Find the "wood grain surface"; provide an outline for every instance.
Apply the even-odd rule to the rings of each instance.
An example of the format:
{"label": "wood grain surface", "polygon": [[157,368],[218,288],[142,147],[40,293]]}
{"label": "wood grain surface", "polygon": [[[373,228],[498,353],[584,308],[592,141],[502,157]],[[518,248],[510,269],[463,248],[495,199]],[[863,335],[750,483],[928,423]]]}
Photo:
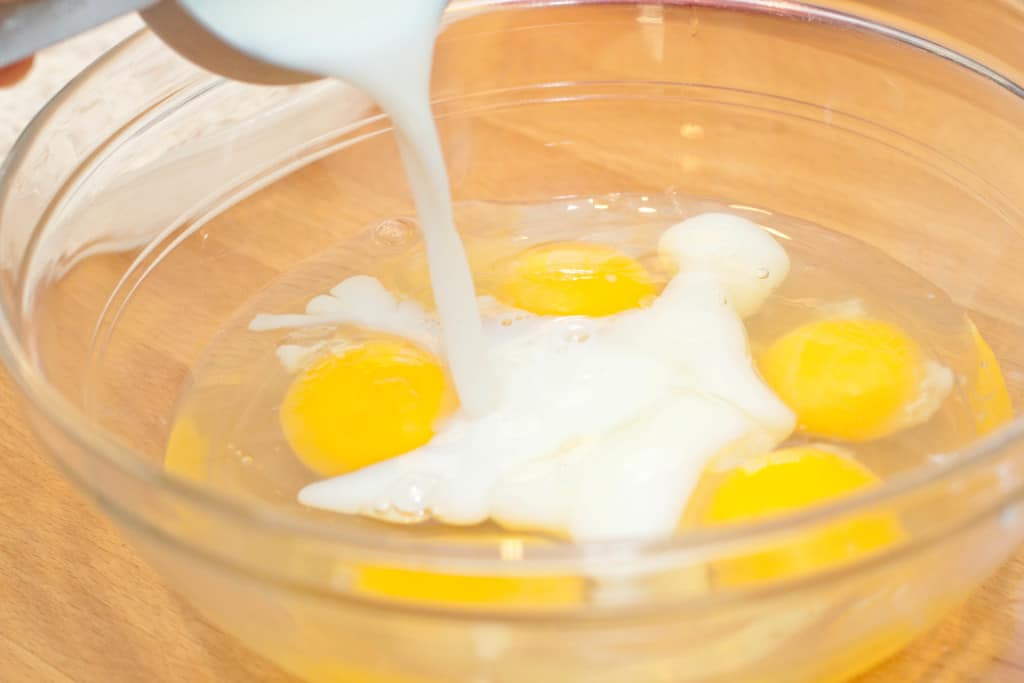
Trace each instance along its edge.
{"label": "wood grain surface", "polygon": [[[205,623],[188,605],[174,595],[107,521],[65,481],[28,431],[10,380],[0,379],[0,542],[0,681],[108,682],[237,681],[280,682],[295,680]],[[864,683],[1007,683],[1024,680],[1024,557],[1024,553],[1010,562],[966,603],[902,654],[860,680]],[[624,168],[627,177],[639,175],[656,162],[637,157],[613,159],[614,171],[600,143],[600,131],[574,130],[581,140],[590,135],[597,145],[575,147],[570,162],[578,166],[583,159],[614,186]],[[673,38],[645,33],[623,36],[614,25],[603,35],[597,28],[586,35],[591,42],[574,46],[587,68],[609,54],[609,46],[620,46],[635,38],[651,49],[672,50]],[[531,121],[517,123],[509,117],[493,135],[551,138],[556,135]],[[1019,328],[991,309],[985,332],[1004,326],[1007,332],[997,339],[1005,350],[1019,338]],[[628,63],[606,61],[608,75],[629,76]],[[478,54],[478,69],[495,69],[495,54]],[[908,116],[928,116],[928,111],[912,112],[908,103]],[[930,262],[940,276],[947,265]],[[996,133],[968,131],[971,136]],[[651,16],[645,27],[657,24]],[[640,165],[635,174],[628,165]]]}

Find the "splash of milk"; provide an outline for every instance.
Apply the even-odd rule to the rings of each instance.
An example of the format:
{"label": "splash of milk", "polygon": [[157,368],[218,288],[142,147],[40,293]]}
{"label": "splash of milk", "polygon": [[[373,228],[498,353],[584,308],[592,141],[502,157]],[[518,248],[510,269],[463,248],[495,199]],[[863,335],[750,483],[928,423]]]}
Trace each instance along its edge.
{"label": "splash of milk", "polygon": [[491,368],[486,360],[483,330],[468,261],[453,220],[448,179],[443,153],[430,106],[429,90],[434,44],[447,0],[265,0],[241,5],[233,0],[179,0],[181,5],[222,40],[260,60],[294,70],[338,78],[358,86],[374,98],[396,125],[400,152],[419,215],[430,268],[432,288],[441,323],[445,355],[461,404],[469,414],[480,415],[493,408],[496,396]]}

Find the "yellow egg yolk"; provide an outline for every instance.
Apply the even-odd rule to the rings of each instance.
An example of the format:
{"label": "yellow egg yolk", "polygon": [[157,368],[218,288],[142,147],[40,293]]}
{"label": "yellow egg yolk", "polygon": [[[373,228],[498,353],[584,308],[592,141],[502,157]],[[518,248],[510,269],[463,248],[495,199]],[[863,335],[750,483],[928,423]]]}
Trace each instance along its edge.
{"label": "yellow egg yolk", "polygon": [[451,574],[380,566],[364,568],[360,574],[356,587],[361,592],[397,600],[443,605],[523,607],[528,608],[568,606],[582,602],[584,584],[581,578],[570,576],[525,576],[519,577]]}
{"label": "yellow egg yolk", "polygon": [[[726,474],[710,495],[701,517],[705,524],[749,522],[810,507],[879,484],[877,476],[847,455],[818,447],[799,447],[780,450],[753,460]],[[731,585],[788,577],[828,567],[889,545],[902,538],[902,529],[895,517],[887,514],[872,513],[814,527],[791,539],[775,542],[770,548],[723,562],[716,569],[716,580]]]}
{"label": "yellow egg yolk", "polygon": [[207,476],[209,440],[200,432],[194,419],[185,415],[177,420],[169,436],[166,449],[164,465],[165,470],[176,475],[197,481],[205,481]]}
{"label": "yellow egg yolk", "polygon": [[882,437],[899,428],[904,409],[919,395],[922,369],[922,357],[917,344],[901,330],[886,322],[865,318],[823,320],[806,324],[777,339],[759,359],[760,370],[768,384],[796,414],[800,428],[808,433],[855,442]]}
{"label": "yellow egg yolk", "polygon": [[971,329],[978,353],[978,368],[974,383],[967,395],[968,400],[977,422],[979,433],[986,434],[996,429],[1012,419],[1013,415],[1011,399],[998,360],[990,347],[972,322]]}
{"label": "yellow egg yolk", "polygon": [[555,242],[536,246],[519,253],[505,268],[496,287],[496,296],[506,304],[540,315],[571,315],[606,316],[644,305],[655,296],[655,288],[650,274],[638,261],[609,246],[580,242]]}
{"label": "yellow egg yolk", "polygon": [[319,359],[297,376],[289,388],[280,409],[280,422],[288,442],[298,457],[312,470],[323,476],[332,476],[353,471],[409,451],[428,442],[434,434],[434,423],[441,416],[449,397],[445,373],[434,355],[410,343],[398,340],[375,340],[333,352]]}
{"label": "yellow egg yolk", "polygon": [[[581,577],[569,575],[546,575],[510,576],[445,573],[427,569],[380,566],[365,566],[358,571],[356,585],[358,591],[386,598],[425,603],[471,606],[536,607],[555,607],[579,604],[583,600],[585,585]],[[503,558],[507,553],[521,557],[526,548],[539,545],[551,545],[550,541],[523,538],[501,534],[486,533],[472,536],[471,544],[500,544]],[[463,536],[459,542],[467,542]]]}

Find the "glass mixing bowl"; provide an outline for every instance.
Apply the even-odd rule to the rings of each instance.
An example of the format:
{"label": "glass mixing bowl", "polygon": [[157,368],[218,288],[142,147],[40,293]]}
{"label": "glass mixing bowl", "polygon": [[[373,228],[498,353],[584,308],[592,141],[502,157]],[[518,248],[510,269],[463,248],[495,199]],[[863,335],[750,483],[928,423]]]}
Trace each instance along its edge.
{"label": "glass mixing bowl", "polygon": [[[902,648],[993,572],[1024,538],[1024,421],[1018,420],[954,453],[898,474],[875,490],[783,520],[691,534],[672,542],[529,547],[510,539],[441,542],[217,491],[165,473],[161,466],[175,403],[203,349],[246,302],[284,273],[334,249],[376,221],[412,212],[389,124],[360,92],[333,81],[273,89],[227,82],[186,63],[144,31],[107,55],[60,93],[31,125],[4,166],[0,195],[2,342],[4,360],[28,400],[30,421],[63,470],[113,518],[150,561],[213,622],[288,670],[311,680],[412,682],[511,681],[820,683],[846,680]],[[857,237],[928,278],[968,312],[1001,361],[1016,405],[1024,404],[1024,290],[1019,279],[1024,257],[1024,91],[1024,13],[1015,2],[931,3],[872,1],[696,0],[660,3],[533,1],[455,2],[439,41],[433,92],[456,198],[523,202],[560,196],[679,192],[785,213]],[[707,583],[708,571],[864,515],[898,516],[906,532],[900,541],[867,556],[778,578],[732,586]],[[368,570],[425,586],[426,595],[367,590]],[[440,599],[452,585],[494,597],[463,605]],[[583,576],[589,587],[586,599],[560,600]]]}

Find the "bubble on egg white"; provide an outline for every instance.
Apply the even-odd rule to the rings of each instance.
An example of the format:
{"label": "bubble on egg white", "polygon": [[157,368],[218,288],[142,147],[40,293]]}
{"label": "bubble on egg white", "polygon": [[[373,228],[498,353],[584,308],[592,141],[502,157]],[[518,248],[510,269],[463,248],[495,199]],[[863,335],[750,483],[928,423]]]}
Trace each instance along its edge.
{"label": "bubble on egg white", "polygon": [[414,219],[408,218],[396,218],[382,221],[375,226],[371,232],[372,240],[380,246],[391,249],[404,247],[415,241],[419,233],[418,223]]}
{"label": "bubble on egg white", "polygon": [[399,512],[406,515],[424,516],[430,507],[431,494],[437,485],[437,481],[434,477],[420,476],[400,482],[391,498],[391,504]]}

